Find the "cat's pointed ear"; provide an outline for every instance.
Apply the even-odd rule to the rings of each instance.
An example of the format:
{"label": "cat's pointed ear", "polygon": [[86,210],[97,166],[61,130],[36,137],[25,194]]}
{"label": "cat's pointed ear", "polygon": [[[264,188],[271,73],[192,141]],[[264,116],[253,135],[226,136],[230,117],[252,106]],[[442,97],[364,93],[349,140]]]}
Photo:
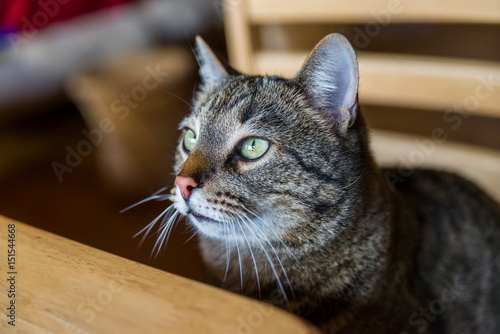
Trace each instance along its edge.
{"label": "cat's pointed ear", "polygon": [[199,72],[203,84],[209,86],[225,79],[231,74],[236,72],[226,64],[221,61],[217,57],[204,40],[200,36],[196,36],[196,57],[198,61],[200,67]]}
{"label": "cat's pointed ear", "polygon": [[334,33],[327,36],[320,41],[309,55],[302,68],[296,76],[296,80],[303,85],[316,106],[327,116],[332,116],[339,127],[346,128],[353,124],[357,115],[358,68],[356,55],[354,50],[346,37],[341,34]]}

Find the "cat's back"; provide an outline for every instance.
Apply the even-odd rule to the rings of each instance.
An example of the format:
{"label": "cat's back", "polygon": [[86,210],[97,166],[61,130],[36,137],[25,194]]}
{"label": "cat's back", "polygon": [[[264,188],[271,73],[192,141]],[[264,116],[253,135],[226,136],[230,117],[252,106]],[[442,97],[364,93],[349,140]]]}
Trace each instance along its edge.
{"label": "cat's back", "polygon": [[409,194],[416,203],[420,215],[419,220],[423,223],[427,222],[431,223],[443,220],[447,222],[447,226],[457,232],[466,232],[471,228],[480,232],[481,237],[498,247],[498,243],[493,238],[493,234],[500,235],[500,204],[475,184],[463,177],[449,172],[423,169],[414,171],[412,175],[406,179],[407,185],[400,190]]}
{"label": "cat's back", "polygon": [[500,333],[500,317],[498,313],[500,306],[500,224],[500,205],[473,183],[452,173],[428,170],[417,170],[394,191],[399,192],[406,201],[410,201],[416,209],[419,234],[417,246],[414,251],[415,283],[419,289],[426,291],[428,297],[421,309],[417,310],[409,318],[417,330],[429,326],[455,333]]}

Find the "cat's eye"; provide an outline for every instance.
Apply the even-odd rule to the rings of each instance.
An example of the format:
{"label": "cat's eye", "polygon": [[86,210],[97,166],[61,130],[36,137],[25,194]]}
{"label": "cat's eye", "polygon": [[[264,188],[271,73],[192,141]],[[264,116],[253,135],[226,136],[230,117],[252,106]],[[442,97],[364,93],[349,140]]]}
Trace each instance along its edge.
{"label": "cat's eye", "polygon": [[196,136],[194,132],[192,130],[188,129],[187,130],[185,133],[183,141],[184,147],[185,150],[189,152],[192,148],[196,141]]}
{"label": "cat's eye", "polygon": [[256,159],[264,155],[267,151],[269,147],[269,142],[263,139],[257,138],[249,138],[244,141],[241,147],[241,153],[243,157],[250,159]]}

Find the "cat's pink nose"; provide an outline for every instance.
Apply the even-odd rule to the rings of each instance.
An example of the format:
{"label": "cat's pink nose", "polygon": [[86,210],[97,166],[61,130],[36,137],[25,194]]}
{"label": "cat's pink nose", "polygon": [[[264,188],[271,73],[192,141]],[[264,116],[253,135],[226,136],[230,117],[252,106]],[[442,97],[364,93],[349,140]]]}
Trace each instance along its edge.
{"label": "cat's pink nose", "polygon": [[189,177],[180,176],[176,176],[175,183],[179,188],[181,192],[182,197],[187,201],[189,198],[191,194],[193,189],[197,187],[198,185],[193,178]]}

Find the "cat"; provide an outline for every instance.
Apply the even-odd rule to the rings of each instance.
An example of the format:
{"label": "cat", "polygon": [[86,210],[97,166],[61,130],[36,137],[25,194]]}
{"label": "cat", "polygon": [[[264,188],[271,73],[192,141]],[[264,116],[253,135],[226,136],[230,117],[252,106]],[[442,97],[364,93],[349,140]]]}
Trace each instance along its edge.
{"label": "cat", "polygon": [[308,320],[326,333],[500,333],[500,205],[472,183],[451,173],[429,170],[417,170],[392,190],[383,174],[391,169],[381,169],[374,161],[369,146],[369,135],[358,104],[358,67],[355,51],[342,34],[332,33],[319,42],[293,79],[270,76],[253,76],[241,74],[218,59],[200,37],[196,41],[196,53],[200,66],[201,86],[194,99],[193,111],[180,124],[181,135],[178,145],[174,169],[177,176],[171,194],[175,214],[186,216],[199,235],[200,247],[210,281],[228,290],[271,303]]}

